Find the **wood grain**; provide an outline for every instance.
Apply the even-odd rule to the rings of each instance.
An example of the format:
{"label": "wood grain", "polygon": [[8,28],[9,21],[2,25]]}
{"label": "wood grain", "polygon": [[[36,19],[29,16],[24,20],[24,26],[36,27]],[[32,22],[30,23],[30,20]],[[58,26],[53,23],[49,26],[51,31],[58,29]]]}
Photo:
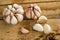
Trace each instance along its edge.
{"label": "wood grain", "polygon": [[18,3],[32,3],[35,2],[33,3],[38,2],[36,3],[41,2],[59,2],[60,0],[0,0],[0,4],[5,5],[3,4],[7,4]]}
{"label": "wood grain", "polygon": [[[42,15],[43,15],[50,19],[60,19],[60,9],[55,9],[57,10],[42,10],[41,16]],[[2,13],[0,13],[0,15],[0,19],[1,21],[3,17]],[[3,11],[0,11],[1,12]]]}
{"label": "wood grain", "polygon": [[[30,39],[34,40],[42,37],[39,37],[42,35],[47,36],[42,32],[38,32],[33,30],[32,27],[36,22],[36,20],[25,20],[20,23],[16,24],[18,25],[13,25],[5,23],[4,21],[0,20],[0,40],[19,40],[17,39],[22,40],[32,40]],[[60,33],[59,29],[60,31],[60,19],[48,19],[48,22],[47,22],[51,27],[54,32],[52,33],[57,33],[55,32]],[[30,31],[30,33],[28,34],[22,34],[20,31],[20,27],[24,27]],[[57,30],[57,31],[56,32],[56,30]],[[60,37],[60,36],[59,35],[59,37]]]}

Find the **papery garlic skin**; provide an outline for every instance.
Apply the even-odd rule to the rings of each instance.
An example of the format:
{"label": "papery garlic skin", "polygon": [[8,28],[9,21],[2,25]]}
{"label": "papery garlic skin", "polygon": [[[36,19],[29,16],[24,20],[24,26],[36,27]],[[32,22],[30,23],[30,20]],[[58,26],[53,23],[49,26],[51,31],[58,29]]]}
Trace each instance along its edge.
{"label": "papery garlic skin", "polygon": [[[29,19],[36,19],[40,17],[41,11],[41,10],[38,5],[32,4],[30,4],[25,10],[26,17]],[[29,16],[28,17],[28,15],[29,15]]]}
{"label": "papery garlic skin", "polygon": [[24,28],[21,28],[21,32],[24,34],[30,33],[28,32],[30,31]]}
{"label": "papery garlic skin", "polygon": [[11,19],[11,24],[17,24],[17,20],[13,15]]}
{"label": "papery garlic skin", "polygon": [[43,30],[43,26],[40,24],[35,24],[33,27],[34,30],[42,32]]}
{"label": "papery garlic skin", "polygon": [[15,15],[18,21],[21,22],[23,19],[23,15],[19,14],[17,14]]}
{"label": "papery garlic skin", "polygon": [[19,9],[19,5],[17,4],[13,4],[13,7],[17,9],[18,7]]}
{"label": "papery garlic skin", "polygon": [[12,5],[8,5],[8,9],[11,10],[12,9]]}
{"label": "papery garlic skin", "polygon": [[49,34],[51,31],[51,26],[47,24],[45,24],[44,27],[44,32],[45,34]]}
{"label": "papery garlic skin", "polygon": [[7,16],[5,20],[7,23],[10,23],[10,16]]}
{"label": "papery garlic skin", "polygon": [[43,16],[39,17],[40,18],[36,21],[39,23],[42,23],[43,24],[47,22],[47,18],[44,16]]}
{"label": "papery garlic skin", "polygon": [[17,11],[18,13],[23,15],[24,14],[24,10],[22,8],[18,8]]}
{"label": "papery garlic skin", "polygon": [[12,24],[17,24],[17,23],[22,21],[23,19],[23,17],[24,11],[22,6],[17,4],[12,4],[14,5],[8,5],[8,7],[4,9],[3,14],[3,18],[7,23]]}
{"label": "papery garlic skin", "polygon": [[6,7],[3,12],[3,16],[4,16],[8,9]]}

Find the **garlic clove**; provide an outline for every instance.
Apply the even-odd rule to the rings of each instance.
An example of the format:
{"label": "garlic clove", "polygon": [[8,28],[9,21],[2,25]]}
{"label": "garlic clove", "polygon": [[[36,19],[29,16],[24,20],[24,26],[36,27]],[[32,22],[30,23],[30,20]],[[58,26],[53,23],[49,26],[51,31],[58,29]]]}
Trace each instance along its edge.
{"label": "garlic clove", "polygon": [[19,5],[17,4],[13,4],[13,7],[17,9],[19,8]]}
{"label": "garlic clove", "polygon": [[36,10],[34,10],[35,13],[37,17],[40,17],[40,13]]}
{"label": "garlic clove", "polygon": [[33,19],[35,15],[33,11],[31,11],[31,13],[32,19]]}
{"label": "garlic clove", "polygon": [[21,32],[24,34],[30,33],[28,32],[30,31],[24,28],[21,28]]}
{"label": "garlic clove", "polygon": [[45,34],[49,34],[51,31],[51,29],[50,25],[46,24],[44,26],[44,32]]}
{"label": "garlic clove", "polygon": [[11,24],[17,24],[18,21],[17,20],[15,16],[12,16],[11,20]]}
{"label": "garlic clove", "polygon": [[12,9],[12,5],[8,5],[8,9],[11,10]]}
{"label": "garlic clove", "polygon": [[15,14],[18,21],[21,22],[23,19],[23,15],[19,14]]}
{"label": "garlic clove", "polygon": [[16,12],[15,8],[12,8],[11,10],[14,14]]}
{"label": "garlic clove", "polygon": [[43,28],[41,24],[35,24],[33,27],[34,30],[42,32],[43,30]]}
{"label": "garlic clove", "polygon": [[26,16],[29,20],[31,17],[30,11],[29,9],[26,13]]}
{"label": "garlic clove", "polygon": [[17,11],[19,14],[24,14],[24,10],[22,8],[18,8]]}
{"label": "garlic clove", "polygon": [[43,24],[47,22],[47,18],[44,16],[40,16],[42,17],[38,17],[40,18],[36,21],[39,23],[43,23]]}
{"label": "garlic clove", "polygon": [[35,4],[34,7],[36,10],[37,8],[37,12],[38,10],[41,14],[41,10],[39,6]]}
{"label": "garlic clove", "polygon": [[5,15],[8,9],[6,7],[3,12],[3,17]]}
{"label": "garlic clove", "polygon": [[11,11],[10,10],[6,10],[8,11],[4,14],[6,15],[10,15]]}
{"label": "garlic clove", "polygon": [[4,20],[8,23],[10,23],[10,16],[7,16]]}
{"label": "garlic clove", "polygon": [[37,16],[34,16],[34,20],[38,19],[37,18]]}

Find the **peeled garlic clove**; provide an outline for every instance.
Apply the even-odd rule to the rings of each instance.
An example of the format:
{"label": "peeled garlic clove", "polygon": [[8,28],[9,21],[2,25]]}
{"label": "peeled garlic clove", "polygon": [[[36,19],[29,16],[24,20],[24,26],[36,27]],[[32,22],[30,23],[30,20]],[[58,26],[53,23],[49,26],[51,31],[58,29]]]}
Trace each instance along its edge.
{"label": "peeled garlic clove", "polygon": [[23,15],[19,14],[16,14],[16,17],[19,22],[21,22],[23,19]]}
{"label": "peeled garlic clove", "polygon": [[3,12],[3,17],[5,15],[8,9],[6,7]]}
{"label": "peeled garlic clove", "polygon": [[4,20],[8,23],[10,23],[10,16],[7,16]]}
{"label": "peeled garlic clove", "polygon": [[18,8],[17,11],[19,14],[24,14],[24,10],[22,8]]}
{"label": "peeled garlic clove", "polygon": [[50,25],[46,24],[44,26],[44,32],[45,34],[49,34],[51,31],[51,29]]}
{"label": "peeled garlic clove", "polygon": [[17,4],[13,4],[13,7],[17,9],[18,7],[19,9],[19,5]]}
{"label": "peeled garlic clove", "polygon": [[41,24],[35,24],[33,27],[34,30],[42,32],[43,30],[43,28]]}
{"label": "peeled garlic clove", "polygon": [[23,28],[21,28],[21,32],[24,34],[29,33],[29,31],[27,29]]}
{"label": "peeled garlic clove", "polygon": [[8,9],[11,10],[12,9],[12,5],[8,5]]}
{"label": "peeled garlic clove", "polygon": [[15,16],[12,16],[11,20],[11,24],[17,24],[17,20]]}
{"label": "peeled garlic clove", "polygon": [[47,22],[47,18],[44,16],[40,16],[42,17],[38,17],[40,18],[36,21],[39,23],[43,23],[43,24]]}

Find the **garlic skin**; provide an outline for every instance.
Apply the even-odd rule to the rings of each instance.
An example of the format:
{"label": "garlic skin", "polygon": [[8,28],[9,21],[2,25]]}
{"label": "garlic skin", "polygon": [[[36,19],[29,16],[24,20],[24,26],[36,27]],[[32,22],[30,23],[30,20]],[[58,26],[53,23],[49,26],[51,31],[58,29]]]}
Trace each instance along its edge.
{"label": "garlic skin", "polygon": [[44,26],[44,32],[45,34],[49,34],[51,31],[51,29],[50,25],[46,24]]}
{"label": "garlic skin", "polygon": [[17,14],[15,15],[18,21],[21,22],[23,20],[23,16],[21,14]]}
{"label": "garlic skin", "polygon": [[18,13],[23,15],[24,13],[24,12],[23,8],[18,8],[17,11]]}
{"label": "garlic skin", "polygon": [[11,10],[12,9],[12,5],[8,5],[8,9]]}
{"label": "garlic skin", "polygon": [[23,28],[21,28],[21,32],[24,34],[30,33],[29,32],[27,29]]}
{"label": "garlic skin", "polygon": [[18,7],[19,9],[19,5],[17,4],[13,4],[13,7],[17,9]]}
{"label": "garlic skin", "polygon": [[7,16],[5,20],[7,23],[10,23],[10,16]]}
{"label": "garlic skin", "polygon": [[22,6],[17,4],[12,4],[14,5],[8,5],[8,7],[4,9],[3,14],[3,18],[5,21],[6,22],[9,24],[14,24],[12,25],[19,23],[17,22],[21,22],[22,21],[24,17],[23,18],[24,11]]}
{"label": "garlic skin", "polygon": [[31,19],[36,19],[40,17],[41,11],[41,10],[38,5],[34,4],[30,4],[25,10],[25,12],[26,18]]}
{"label": "garlic skin", "polygon": [[33,27],[34,30],[42,32],[43,30],[43,26],[40,24],[35,24]]}
{"label": "garlic skin", "polygon": [[39,23],[44,24],[47,22],[47,18],[44,16],[43,16],[39,17],[40,18],[36,21]]}
{"label": "garlic skin", "polygon": [[17,18],[16,20],[15,16],[12,16],[11,20],[11,24],[17,24]]}

